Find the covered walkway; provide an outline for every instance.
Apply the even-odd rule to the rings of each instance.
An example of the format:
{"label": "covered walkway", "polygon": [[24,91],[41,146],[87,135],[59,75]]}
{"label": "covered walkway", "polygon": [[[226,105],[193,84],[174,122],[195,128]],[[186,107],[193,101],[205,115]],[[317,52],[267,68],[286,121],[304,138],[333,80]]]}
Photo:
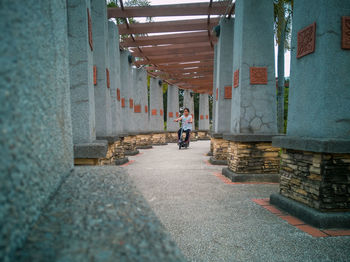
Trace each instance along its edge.
{"label": "covered walkway", "polygon": [[335,261],[348,261],[350,254],[349,243],[350,237],[314,237],[304,232],[252,201],[254,199],[263,199],[278,191],[278,184],[230,184],[214,174],[221,173],[221,166],[214,166],[206,164],[209,157],[205,156],[208,150],[209,141],[199,141],[192,143],[191,149],[179,151],[175,144],[157,147],[151,150],[141,150],[141,154],[130,158],[135,161],[126,167],[129,174],[158,217],[189,261]]}

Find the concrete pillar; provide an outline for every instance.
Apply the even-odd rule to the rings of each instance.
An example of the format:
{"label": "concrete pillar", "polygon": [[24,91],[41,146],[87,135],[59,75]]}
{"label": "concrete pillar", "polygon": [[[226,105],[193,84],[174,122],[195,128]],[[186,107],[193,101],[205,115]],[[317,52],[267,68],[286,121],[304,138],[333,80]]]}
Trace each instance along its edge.
{"label": "concrete pillar", "polygon": [[61,184],[63,179],[69,175],[73,168],[73,151],[71,117],[70,107],[69,56],[67,34],[67,14],[66,1],[27,1],[25,7],[21,1],[1,1],[0,46],[0,104],[0,142],[1,146],[0,155],[0,188],[1,260],[6,261],[12,261],[16,250],[22,246],[28,234],[28,230],[33,226],[52,195]]}
{"label": "concrete pillar", "polygon": [[[109,59],[110,86],[111,108],[112,131],[112,135],[116,135],[120,132],[122,125],[121,116],[120,101],[118,101],[118,94],[117,89],[120,89],[120,70],[119,37],[118,28],[114,22],[108,20],[108,37]],[[119,128],[118,125],[121,125]]]}
{"label": "concrete pillar", "polygon": [[109,57],[108,51],[108,32],[107,9],[105,1],[97,0],[91,0],[92,31],[94,48],[93,56],[96,75],[95,93],[96,134],[98,138],[112,137],[112,126],[111,107],[110,84],[110,73],[108,57]]}
{"label": "concrete pillar", "polygon": [[180,116],[179,115],[179,90],[177,86],[172,85],[168,85],[167,96],[167,131],[173,132],[177,132],[179,128],[179,123],[172,121],[175,119]]}
{"label": "concrete pillar", "polygon": [[152,148],[152,136],[149,130],[149,126],[148,119],[149,121],[148,108],[148,97],[147,76],[147,72],[142,68],[138,69],[134,69],[135,74],[134,77],[135,85],[134,108],[134,117],[136,124],[137,129],[136,130],[137,135],[136,140],[136,145],[138,149],[147,149]]}
{"label": "concrete pillar", "polygon": [[109,70],[109,74],[110,88],[109,88],[111,100],[111,111],[112,131],[112,135],[109,141],[109,146],[107,156],[102,163],[107,164],[111,164],[113,163],[119,165],[126,163],[129,160],[125,157],[124,146],[124,134],[122,134],[123,124],[121,112],[120,91],[120,58],[119,41],[119,37],[118,28],[114,22],[108,20],[108,36]]}
{"label": "concrete pillar", "polygon": [[126,51],[121,51],[120,54],[120,63],[121,87],[120,85],[121,91],[121,108],[123,123],[123,132],[127,133],[132,131],[133,129],[133,123],[131,114],[132,110],[130,110],[130,99],[132,95],[132,89],[131,91],[132,83],[132,66],[130,62],[129,64],[129,60],[130,52]]}
{"label": "concrete pillar", "polygon": [[199,118],[198,123],[199,121],[199,126],[197,134],[198,139],[201,140],[208,140],[210,139],[208,135],[209,129],[209,99],[208,94],[199,94]]}
{"label": "concrete pillar", "polygon": [[217,73],[217,66],[218,68],[217,59],[217,45],[215,45],[214,48],[214,60],[213,77],[213,87],[212,94],[213,98],[212,107],[212,123],[211,132],[214,133],[214,129],[216,120],[216,105],[218,97],[217,98],[216,91]]}
{"label": "concrete pillar", "polygon": [[93,77],[93,50],[92,27],[90,1],[82,0],[67,0],[68,8],[67,13],[68,19],[69,62],[70,84],[71,113],[73,133],[74,151],[75,164],[83,163],[86,164],[93,163],[97,164],[97,159],[106,157],[107,149],[107,141],[96,141],[95,107]]}
{"label": "concrete pillar", "polygon": [[213,95],[215,100],[213,114],[214,121],[212,130],[211,147],[213,156],[209,159],[211,163],[221,165],[227,164],[227,159],[228,155],[227,151],[228,145],[228,141],[223,139],[223,133],[229,133],[230,129],[231,102],[232,80],[233,50],[234,28],[234,18],[229,19],[223,18],[220,21],[220,32],[215,49],[214,70],[214,86]]}
{"label": "concrete pillar", "polygon": [[228,149],[228,167],[223,173],[234,181],[267,181],[274,182],[278,181],[279,161],[279,149],[271,146],[272,136],[277,134],[276,107],[276,93],[274,49],[273,14],[274,8],[272,0],[237,0],[235,12],[234,45],[233,72],[234,71],[232,96],[231,117],[231,134],[223,137],[230,142]]}
{"label": "concrete pillar", "polygon": [[232,81],[233,72],[232,68],[233,62],[233,45],[234,23],[234,19],[228,19],[224,18],[220,20],[220,34],[216,48],[216,79],[215,83],[216,85],[216,89],[214,94],[216,99],[215,108],[215,118],[214,133],[221,134],[230,132],[231,99]]}
{"label": "concrete pillar", "polygon": [[160,79],[151,77],[150,82],[150,107],[151,123],[152,131],[158,132],[159,131],[164,131],[163,112],[163,104],[162,83]]}
{"label": "concrete pillar", "polygon": [[199,130],[209,130],[209,101],[208,94],[200,94],[199,97]]}
{"label": "concrete pillar", "polygon": [[121,94],[121,107],[123,126],[123,132],[125,136],[124,141],[124,147],[126,155],[134,155],[138,153],[138,151],[136,148],[136,131],[135,133],[137,123],[135,122],[134,103],[134,89],[135,83],[134,74],[136,78],[135,69],[132,68],[131,60],[131,56],[130,52],[126,51],[120,51],[120,58]]}
{"label": "concrete pillar", "polygon": [[167,137],[167,141],[170,142],[176,142],[178,141],[177,132],[179,128],[179,124],[178,122],[174,122],[174,118],[175,119],[179,117],[179,90],[177,86],[172,85],[168,85],[167,96],[167,130],[168,132]]}
{"label": "concrete pillar", "polygon": [[164,131],[163,100],[163,89],[162,82],[160,79],[151,77],[150,82],[150,123],[153,133],[153,144],[156,145],[161,145],[166,144],[166,135]]}
{"label": "concrete pillar", "polygon": [[210,132],[210,141],[211,139],[210,145],[210,149],[208,153],[206,154],[209,156],[213,156],[214,147],[216,139],[214,137],[215,133],[214,128],[215,130],[216,116],[216,105],[218,97],[216,93],[217,72],[217,66],[218,68],[217,59],[217,45],[215,45],[214,48],[214,58],[213,77],[213,83],[212,98],[213,96],[212,105],[212,124]]}
{"label": "concrete pillar", "polygon": [[280,194],[272,195],[270,199],[273,204],[286,209],[292,214],[315,226],[324,228],[331,227],[350,227],[350,187],[349,183],[350,175],[350,100],[349,96],[350,76],[349,72],[350,64],[350,19],[349,15],[350,1],[338,1],[336,5],[329,1],[306,1],[295,0],[294,5],[290,86],[287,133],[286,137],[274,137],[273,145],[283,148],[281,168]]}

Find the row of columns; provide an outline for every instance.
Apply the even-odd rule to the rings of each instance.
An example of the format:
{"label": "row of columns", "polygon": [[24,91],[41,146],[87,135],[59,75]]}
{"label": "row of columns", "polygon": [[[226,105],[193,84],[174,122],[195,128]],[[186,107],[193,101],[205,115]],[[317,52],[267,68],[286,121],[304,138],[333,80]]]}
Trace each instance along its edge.
{"label": "row of columns", "polygon": [[[119,49],[119,38],[118,29],[115,23],[107,20],[107,8],[104,1],[96,0],[69,0],[68,5],[68,29],[70,77],[72,80],[70,85],[71,93],[73,135],[75,164],[107,164],[116,163],[121,164],[127,161],[126,155],[133,155],[138,153],[137,147],[142,148],[151,148],[152,144],[159,145],[177,141],[176,132],[179,127],[178,123],[173,122],[174,118],[179,115],[178,87],[169,85],[168,90],[168,113],[166,117],[168,125],[167,132],[164,126],[163,83],[159,78],[150,77],[149,91],[147,84],[147,72],[142,68],[136,68],[132,65],[133,57],[129,51]],[[194,105],[192,97],[187,90],[185,94],[186,105],[194,113]],[[201,109],[203,115],[209,115],[207,103],[203,97]],[[201,126],[208,131],[210,119],[201,117]]]}
{"label": "row of columns", "polygon": [[[258,182],[280,182],[280,193],[271,196],[271,202],[279,206],[317,226],[346,226],[349,221],[349,213],[339,214],[350,209],[349,193],[350,143],[348,119],[350,119],[350,105],[346,88],[350,83],[350,75],[345,72],[350,66],[349,46],[344,48],[340,45],[349,40],[349,19],[343,10],[349,10],[350,4],[344,2],[336,7],[325,1],[321,3],[315,0],[309,1],[306,7],[301,0],[294,2],[291,70],[287,136],[278,136],[276,114],[276,88],[274,55],[273,0],[237,0],[235,6],[235,18],[220,20],[220,34],[215,49],[214,65],[213,106],[214,117],[212,131],[211,152],[212,156],[210,160],[213,164],[227,164],[222,173],[235,182],[253,181]],[[324,212],[338,212],[336,216]]]}

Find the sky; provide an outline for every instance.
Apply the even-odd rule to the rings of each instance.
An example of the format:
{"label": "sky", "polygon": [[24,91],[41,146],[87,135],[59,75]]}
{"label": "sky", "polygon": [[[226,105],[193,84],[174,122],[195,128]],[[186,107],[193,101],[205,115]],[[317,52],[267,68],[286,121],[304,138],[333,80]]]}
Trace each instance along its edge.
{"label": "sky", "polygon": [[[208,2],[210,1],[196,0],[150,0],[152,6],[153,5],[157,5],[176,4],[186,3],[203,2]],[[178,16],[176,17],[155,17],[154,16],[153,21],[168,21],[181,20],[192,19],[205,18],[208,16]],[[290,72],[290,51],[285,52],[285,76],[289,78]],[[276,77],[277,75],[277,58],[278,50],[276,45],[275,48],[275,67]],[[145,22],[145,19],[136,19],[141,22]]]}

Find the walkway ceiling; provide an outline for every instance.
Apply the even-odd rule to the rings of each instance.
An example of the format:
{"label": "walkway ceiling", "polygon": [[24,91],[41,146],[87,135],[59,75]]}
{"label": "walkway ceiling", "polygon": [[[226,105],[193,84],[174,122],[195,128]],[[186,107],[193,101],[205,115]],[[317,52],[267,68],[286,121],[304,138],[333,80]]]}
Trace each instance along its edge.
{"label": "walkway ceiling", "polygon": [[[135,7],[124,7],[122,0],[119,0],[120,7],[116,7],[108,8],[108,18],[121,18],[126,22],[118,25],[120,35],[123,35],[120,47],[129,49],[135,58],[134,65],[138,67],[142,66],[145,67],[149,74],[155,77],[159,77],[167,83],[176,85],[182,89],[190,89],[198,93],[212,93],[213,79],[214,53],[214,44],[218,41],[212,33],[213,28],[220,22],[218,16],[226,16],[230,17],[234,12],[234,4],[232,0],[212,1],[198,3],[166,5]],[[198,15],[204,15],[208,18],[159,22],[136,23],[130,24],[127,18],[147,17],[174,16],[196,16]],[[155,33],[157,35],[146,35]]]}

